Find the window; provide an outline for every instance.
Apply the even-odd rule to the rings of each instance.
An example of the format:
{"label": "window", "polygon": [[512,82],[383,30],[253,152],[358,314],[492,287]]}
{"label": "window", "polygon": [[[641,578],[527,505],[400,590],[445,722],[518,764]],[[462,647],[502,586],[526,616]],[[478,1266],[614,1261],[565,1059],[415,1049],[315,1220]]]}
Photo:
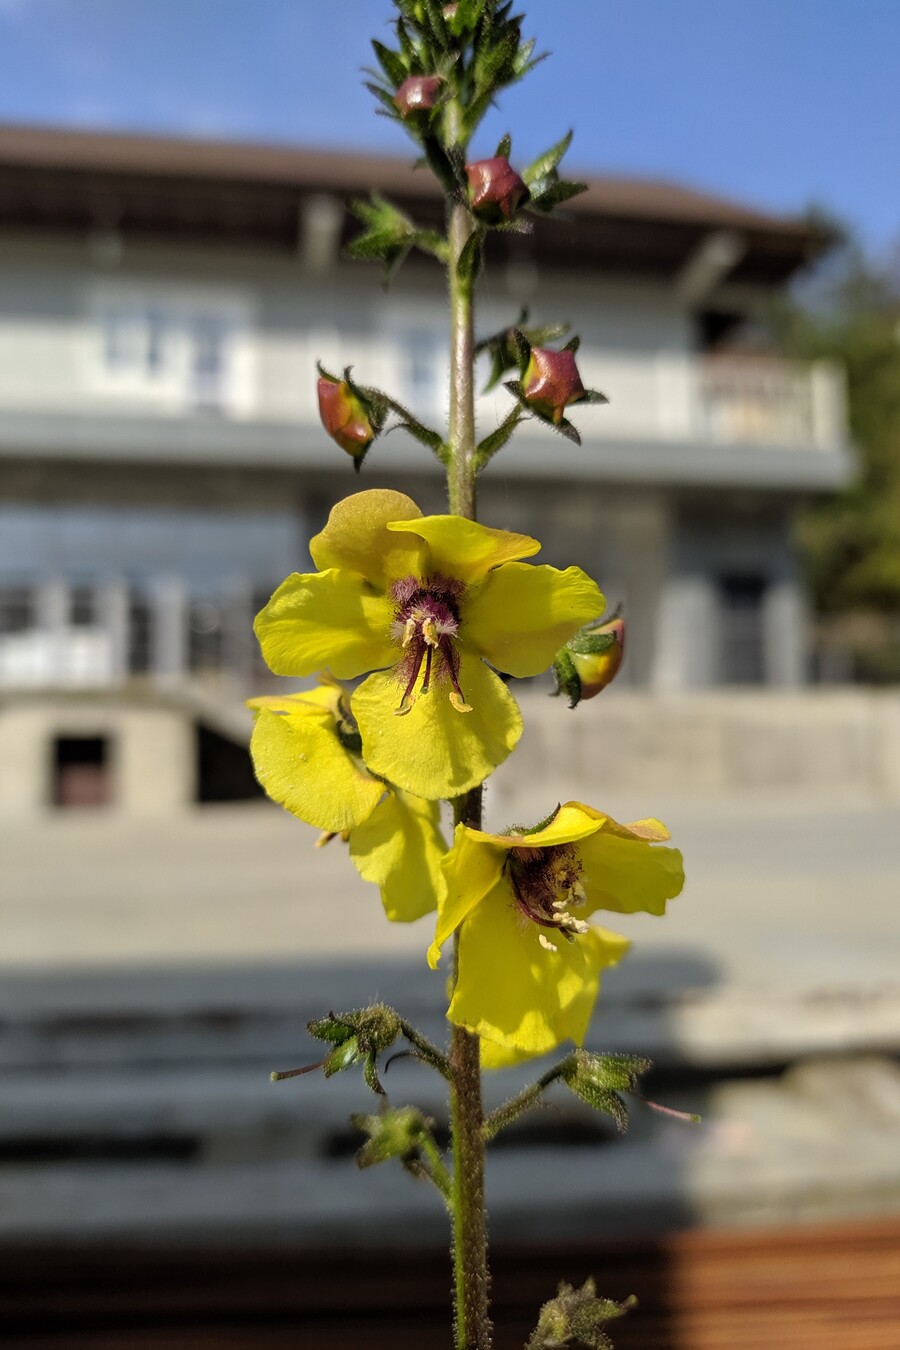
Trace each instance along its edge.
{"label": "window", "polygon": [[26,632],[33,627],[35,621],[33,589],[28,586],[14,585],[0,587],[0,635]]}
{"label": "window", "polygon": [[107,806],[111,800],[109,762],[109,745],[106,737],[57,737],[53,744],[53,805],[62,808],[75,808]]}
{"label": "window", "polygon": [[398,373],[401,392],[400,399],[419,415],[427,416],[445,412],[448,393],[448,358],[444,339],[437,331],[425,328],[409,327],[401,330],[398,336]]}
{"label": "window", "polygon": [[246,299],[212,290],[123,287],[105,286],[92,295],[90,305],[94,335],[92,381],[97,394],[173,411],[208,411],[233,415],[248,411],[252,401],[250,373],[250,306]]}

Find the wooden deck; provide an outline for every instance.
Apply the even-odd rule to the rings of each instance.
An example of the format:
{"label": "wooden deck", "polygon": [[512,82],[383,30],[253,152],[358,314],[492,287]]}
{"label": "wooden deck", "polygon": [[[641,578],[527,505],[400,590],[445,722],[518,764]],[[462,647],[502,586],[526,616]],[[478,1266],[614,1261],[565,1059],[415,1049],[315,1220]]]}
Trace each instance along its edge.
{"label": "wooden deck", "polygon": [[[412,1253],[402,1260],[395,1255],[293,1252],[285,1249],[216,1252],[85,1247],[80,1250],[49,1248],[3,1252],[0,1280],[0,1322],[3,1347],[42,1350],[269,1350],[285,1347],[320,1350],[446,1350],[450,1343],[448,1302],[449,1266],[443,1253]],[[520,1350],[536,1319],[537,1308],[563,1277],[575,1283],[594,1273],[601,1292],[618,1298],[636,1292],[640,1310],[615,1326],[616,1350],[897,1350],[900,1345],[900,1219],[746,1231],[696,1230],[603,1246],[496,1251],[494,1265],[495,1350]]]}

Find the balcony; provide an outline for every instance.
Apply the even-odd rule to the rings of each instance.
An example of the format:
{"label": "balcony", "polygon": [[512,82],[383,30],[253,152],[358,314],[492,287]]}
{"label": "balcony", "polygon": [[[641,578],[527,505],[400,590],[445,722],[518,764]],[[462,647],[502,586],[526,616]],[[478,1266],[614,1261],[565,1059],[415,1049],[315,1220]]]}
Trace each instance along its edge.
{"label": "balcony", "polygon": [[749,444],[826,449],[841,445],[846,438],[846,415],[842,372],[835,364],[823,361],[807,364],[768,358],[722,356],[699,361],[694,368],[697,431],[704,439],[729,444]]}

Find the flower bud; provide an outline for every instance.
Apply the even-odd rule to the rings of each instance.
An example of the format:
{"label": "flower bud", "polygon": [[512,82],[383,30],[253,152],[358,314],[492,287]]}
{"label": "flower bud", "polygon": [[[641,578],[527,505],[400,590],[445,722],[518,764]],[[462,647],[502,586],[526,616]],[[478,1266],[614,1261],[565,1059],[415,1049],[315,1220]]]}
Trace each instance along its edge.
{"label": "flower bud", "polygon": [[320,418],[325,429],[335,442],[357,462],[361,460],[376,434],[369,417],[368,409],[347,380],[336,380],[320,375],[317,386]]}
{"label": "flower bud", "polygon": [[380,1112],[376,1114],[355,1114],[350,1117],[352,1124],[368,1137],[357,1154],[357,1163],[360,1168],[365,1168],[396,1157],[406,1164],[416,1159],[419,1153],[422,1141],[428,1134],[433,1122],[414,1107],[407,1106]]}
{"label": "flower bud", "polygon": [[512,218],[520,206],[528,200],[529,190],[522,178],[514,171],[506,157],[501,155],[490,159],[474,162],[465,166],[469,185],[469,198],[472,211],[489,224],[499,224]]}
{"label": "flower bud", "polygon": [[570,707],[574,708],[581,701],[596,696],[611,683],[620,669],[624,655],[625,622],[618,609],[610,619],[584,627],[557,653],[553,667],[557,682],[557,692],[568,695]]}
{"label": "flower bud", "polygon": [[566,406],[584,399],[587,392],[580,378],[573,351],[566,349],[558,351],[532,346],[529,359],[523,375],[522,388],[525,401],[534,408],[536,412],[546,417],[558,426],[562,422]]}
{"label": "flower bud", "polygon": [[444,80],[441,75],[410,75],[398,88],[393,101],[403,119],[407,118],[410,114],[429,111],[435,106]]}
{"label": "flower bud", "polygon": [[625,622],[623,617],[619,616],[590,631],[592,635],[611,635],[615,641],[612,646],[590,653],[582,653],[574,650],[570,653],[581,682],[581,699],[587,699],[593,697],[607,687],[618,673],[624,656]]}

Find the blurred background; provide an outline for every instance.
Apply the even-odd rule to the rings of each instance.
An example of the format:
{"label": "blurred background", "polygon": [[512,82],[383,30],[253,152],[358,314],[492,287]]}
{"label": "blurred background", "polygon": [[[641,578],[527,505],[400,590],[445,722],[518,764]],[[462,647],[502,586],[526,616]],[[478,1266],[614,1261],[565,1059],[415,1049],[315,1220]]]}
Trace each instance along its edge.
{"label": "blurred background", "polygon": [[[423,966],[429,925],[390,926],[336,843],[314,852],[314,833],[262,799],[249,766],[247,696],[275,688],[252,640],[251,618],[286,572],[307,567],[307,545],[336,499],[359,487],[401,487],[427,511],[444,508],[439,467],[401,432],[377,442],[360,477],[317,423],[314,361],[386,388],[428,422],[446,407],[447,345],[441,271],[412,257],[386,292],[376,269],[345,261],[350,201],[376,188],[424,223],[440,221],[440,202],[399,129],[375,114],[361,77],[372,36],[391,41],[387,0],[152,0],[0,0],[0,1242],[4,1344],[55,1347],[444,1346],[447,1342],[447,1231],[434,1194],[388,1167],[356,1173],[350,1112],[374,1109],[359,1076],[269,1084],[268,1073],[318,1058],[306,1020],[382,997],[439,1039],[444,980]],[[603,699],[569,713],[540,681],[517,688],[529,730],[487,793],[491,824],[543,817],[559,799],[581,798],[622,819],[660,815],[684,851],[689,884],[665,921],[632,917],[633,954],[607,978],[588,1044],[653,1057],[649,1096],[704,1117],[693,1127],[634,1103],[627,1137],[562,1097],[504,1137],[489,1163],[499,1347],[519,1346],[561,1277],[641,1299],[641,1313],[617,1326],[616,1345],[694,1350],[782,1346],[863,1350],[900,1345],[900,983],[897,972],[900,841],[900,195],[892,169],[900,127],[900,9],[890,0],[685,0],[531,0],[525,28],[551,56],[488,117],[474,155],[488,155],[508,128],[519,166],[575,127],[567,168],[590,188],[529,236],[497,235],[479,291],[479,332],[566,319],[581,336],[580,371],[611,403],[576,413],[581,449],[530,423],[482,478],[481,518],[541,538],[546,562],[583,565],[628,613],[627,661]],[[439,1083],[402,1063],[388,1073],[389,1093],[445,1118]],[[478,401],[483,429],[506,415],[503,392]],[[491,1103],[519,1087],[523,1071],[488,1080]]]}

